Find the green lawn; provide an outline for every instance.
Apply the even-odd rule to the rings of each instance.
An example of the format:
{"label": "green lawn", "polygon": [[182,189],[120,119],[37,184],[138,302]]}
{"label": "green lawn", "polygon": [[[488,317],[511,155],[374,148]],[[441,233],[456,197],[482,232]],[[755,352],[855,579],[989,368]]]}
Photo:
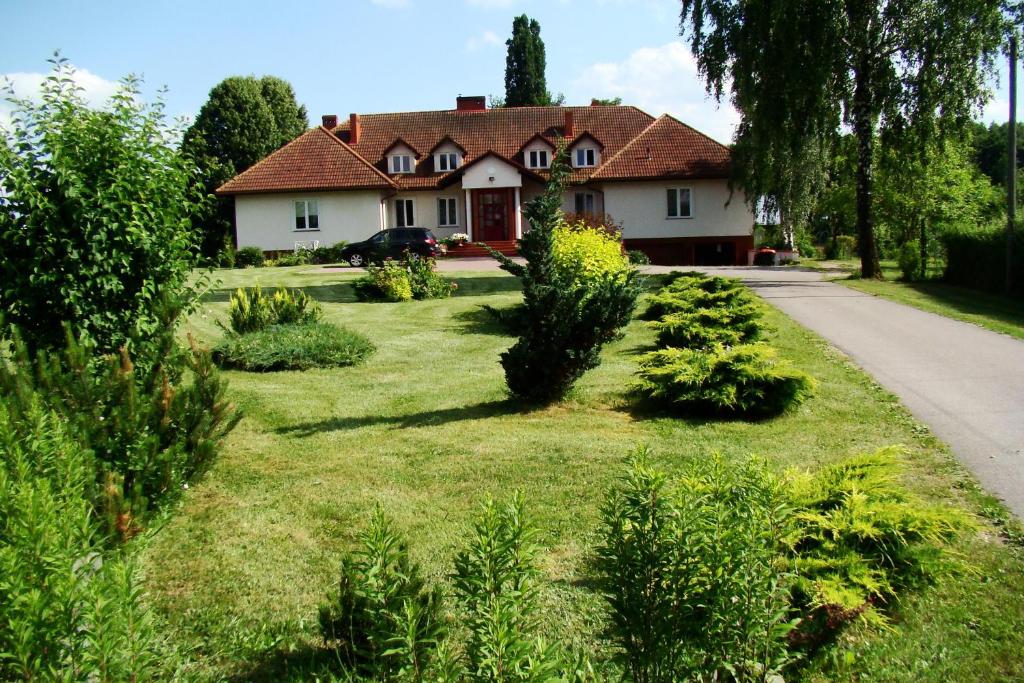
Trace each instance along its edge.
{"label": "green lawn", "polygon": [[[988,329],[1024,340],[1024,301],[1012,298],[946,284],[936,280],[910,283],[897,281],[901,274],[895,262],[882,261],[885,280],[864,280],[848,275],[859,272],[859,261],[810,262],[811,267],[821,268],[832,274],[842,274],[835,281],[850,288],[934,313],[984,327]],[[941,274],[937,271],[931,274],[937,277]]]}
{"label": "green lawn", "polygon": [[[482,499],[523,489],[541,529],[545,629],[594,655],[606,677],[615,681],[602,634],[606,616],[601,598],[593,590],[587,553],[595,544],[599,504],[630,451],[645,443],[668,470],[716,451],[730,458],[764,455],[778,468],[813,467],[887,444],[905,444],[909,450],[907,485],[933,498],[994,516],[1005,514],[959,469],[946,450],[893,399],[820,339],[771,310],[775,346],[821,382],[818,395],[788,416],[760,423],[677,419],[634,412],[624,390],[634,368],[634,354],[654,341],[643,322],[634,322],[565,404],[527,412],[506,397],[498,354],[511,343],[480,313],[480,304],[507,305],[519,299],[515,280],[500,273],[457,273],[458,295],[450,300],[391,304],[356,303],[348,284],[354,273],[324,273],[309,267],[220,272],[223,283],[189,327],[206,344],[221,336],[214,320],[225,317],[227,291],[243,284],[300,286],[324,303],[326,318],[367,335],[379,348],[365,366],[338,370],[257,374],[230,372],[231,392],[246,414],[207,478],[188,492],[181,508],[149,544],[144,560],[149,591],[173,638],[190,659],[183,674],[194,680],[306,680],[317,656],[317,606],[336,579],[340,557],[379,502],[412,541],[412,551],[434,581],[444,577]],[[971,568],[906,598],[889,634],[854,628],[842,637],[837,650],[812,660],[793,678],[807,680],[995,681],[1024,678],[1024,563],[1021,548],[1006,543],[995,526],[984,520],[981,533],[964,540],[958,549]]]}

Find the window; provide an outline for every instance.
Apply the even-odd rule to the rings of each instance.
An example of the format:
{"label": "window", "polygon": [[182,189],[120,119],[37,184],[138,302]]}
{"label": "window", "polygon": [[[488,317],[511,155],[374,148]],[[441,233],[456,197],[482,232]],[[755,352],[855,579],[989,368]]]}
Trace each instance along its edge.
{"label": "window", "polygon": [[394,203],[395,207],[396,222],[395,225],[400,228],[405,227],[410,227],[415,224],[414,213],[414,203],[412,199],[396,199]]}
{"label": "window", "polygon": [[580,148],[575,151],[576,165],[578,167],[588,167],[596,165],[596,153],[594,149],[590,148]]}
{"label": "window", "polygon": [[530,150],[528,158],[528,166],[531,168],[549,168],[549,156],[547,150]]}
{"label": "window", "polygon": [[457,199],[453,197],[447,198],[438,198],[438,223],[439,227],[449,227],[458,226]]}
{"label": "window", "polygon": [[295,208],[295,230],[319,230],[318,217],[318,202],[315,200],[303,200],[294,202]]}
{"label": "window", "polygon": [[450,171],[456,169],[458,166],[458,154],[454,153],[445,153],[436,155],[436,166],[438,171]]}
{"label": "window", "polygon": [[400,173],[412,173],[412,157],[409,155],[394,155],[390,157],[391,165],[390,163],[391,173],[395,174]]}
{"label": "window", "polygon": [[575,195],[575,213],[580,214],[586,213],[592,215],[595,211],[595,197],[593,193],[589,192],[577,192]]}
{"label": "window", "polygon": [[667,218],[692,218],[691,190],[688,188],[667,188]]}

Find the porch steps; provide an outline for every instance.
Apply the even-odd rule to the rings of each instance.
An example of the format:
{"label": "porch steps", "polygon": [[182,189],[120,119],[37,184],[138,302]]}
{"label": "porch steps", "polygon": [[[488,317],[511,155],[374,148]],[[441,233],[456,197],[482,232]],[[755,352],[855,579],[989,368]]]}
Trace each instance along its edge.
{"label": "porch steps", "polygon": [[[469,243],[462,246],[449,248],[446,256],[450,258],[463,258],[486,257],[490,255],[489,252],[477,243]],[[515,240],[503,240],[499,241],[489,241],[485,243],[492,248],[507,256],[516,256],[518,253]]]}

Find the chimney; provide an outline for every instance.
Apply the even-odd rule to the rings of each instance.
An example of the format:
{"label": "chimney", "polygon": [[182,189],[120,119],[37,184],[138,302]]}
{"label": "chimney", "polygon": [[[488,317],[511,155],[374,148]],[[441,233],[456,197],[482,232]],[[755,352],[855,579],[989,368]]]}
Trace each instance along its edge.
{"label": "chimney", "polygon": [[458,95],[456,102],[456,111],[461,112],[484,111],[487,109],[485,96],[464,96]]}
{"label": "chimney", "polygon": [[334,114],[328,115],[322,115],[322,123],[323,127],[329,130],[332,130],[337,127],[338,123],[338,116]]}
{"label": "chimney", "polygon": [[350,117],[349,138],[348,143],[351,145],[355,145],[359,143],[361,132],[361,127],[359,115],[358,113],[351,113]]}
{"label": "chimney", "polygon": [[564,112],[564,117],[563,136],[568,140],[573,140],[576,136],[574,121],[574,112],[567,107]]}

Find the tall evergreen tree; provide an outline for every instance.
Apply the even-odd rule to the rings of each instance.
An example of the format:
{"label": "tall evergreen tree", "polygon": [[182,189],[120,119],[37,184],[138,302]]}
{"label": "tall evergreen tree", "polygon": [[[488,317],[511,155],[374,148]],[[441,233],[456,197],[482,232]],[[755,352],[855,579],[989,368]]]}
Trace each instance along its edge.
{"label": "tall evergreen tree", "polygon": [[540,23],[524,14],[514,18],[511,38],[506,41],[507,49],[505,80],[505,97],[504,106],[510,107],[523,106],[547,106],[553,101],[547,89],[545,72],[546,66],[545,48],[540,36]]}
{"label": "tall evergreen tree", "polygon": [[[193,158],[200,170],[203,191],[209,195],[222,184],[302,133],[308,126],[307,109],[297,103],[293,89],[289,83],[277,77],[265,76],[261,78],[232,76],[214,86],[194,122],[184,135],[182,150]],[[201,236],[201,251],[208,256],[214,256],[222,249],[231,232],[233,203],[230,199],[220,198],[205,211],[193,217],[193,227]]]}
{"label": "tall evergreen tree", "polygon": [[681,22],[709,91],[719,98],[730,81],[733,101],[742,116],[735,143],[737,167],[744,170],[740,180],[750,194],[772,189],[783,199],[782,214],[793,207],[785,204],[814,186],[790,182],[801,174],[815,180],[828,157],[827,151],[844,123],[850,126],[857,141],[856,201],[862,276],[871,278],[880,276],[872,209],[874,142],[878,133],[913,128],[923,142],[940,137],[966,122],[972,109],[981,103],[1005,26],[1001,0],[783,0],[767,3],[750,0],[682,0]]}

